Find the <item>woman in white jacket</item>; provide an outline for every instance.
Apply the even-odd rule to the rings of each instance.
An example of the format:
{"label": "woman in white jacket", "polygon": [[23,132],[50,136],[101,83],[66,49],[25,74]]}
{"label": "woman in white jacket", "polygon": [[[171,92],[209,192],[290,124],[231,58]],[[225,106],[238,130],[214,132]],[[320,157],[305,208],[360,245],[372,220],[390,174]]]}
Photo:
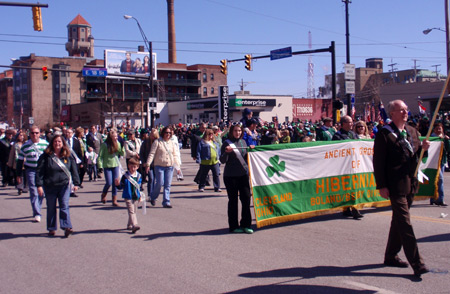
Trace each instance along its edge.
{"label": "woman in white jacket", "polygon": [[151,205],[154,206],[155,202],[159,195],[162,183],[164,183],[163,201],[162,204],[164,208],[172,208],[170,200],[170,190],[173,174],[174,166],[180,166],[180,158],[177,152],[177,147],[171,139],[173,132],[169,126],[162,129],[160,134],[160,138],[153,142],[146,164],[147,173],[152,162],[154,161],[155,174],[156,180],[154,189],[150,198]]}

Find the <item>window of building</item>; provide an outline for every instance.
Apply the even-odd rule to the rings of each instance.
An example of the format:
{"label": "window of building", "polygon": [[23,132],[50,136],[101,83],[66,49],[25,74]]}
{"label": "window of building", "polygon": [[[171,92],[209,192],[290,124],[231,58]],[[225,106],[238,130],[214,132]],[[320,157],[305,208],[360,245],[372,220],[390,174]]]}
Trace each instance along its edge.
{"label": "window of building", "polygon": [[207,74],[205,73],[203,73],[203,82],[207,82]]}
{"label": "window of building", "polygon": [[212,80],[214,80],[214,75],[212,72],[210,75],[210,80],[214,81]]}
{"label": "window of building", "polygon": [[66,72],[65,71],[61,71],[60,74],[61,77],[65,77],[66,76]]}
{"label": "window of building", "polygon": [[84,33],[85,29],[83,28],[81,28],[81,32]]}
{"label": "window of building", "polygon": [[70,93],[70,84],[67,84],[67,93]]}
{"label": "window of building", "polygon": [[172,93],[172,87],[168,87],[167,90],[168,93]]}
{"label": "window of building", "polygon": [[172,78],[172,74],[170,73],[168,73],[167,77],[169,78],[167,79],[171,79]]}
{"label": "window of building", "polygon": [[83,38],[81,38],[81,42],[84,42],[86,40]]}
{"label": "window of building", "polygon": [[61,93],[66,93],[66,84],[61,84]]}
{"label": "window of building", "polygon": [[207,96],[207,87],[204,87],[203,90],[203,95],[206,96]]}
{"label": "window of building", "polygon": [[176,76],[176,80],[180,79],[179,78],[179,74],[177,72]]}
{"label": "window of building", "polygon": [[214,93],[214,87],[211,87],[211,95],[215,94]]}

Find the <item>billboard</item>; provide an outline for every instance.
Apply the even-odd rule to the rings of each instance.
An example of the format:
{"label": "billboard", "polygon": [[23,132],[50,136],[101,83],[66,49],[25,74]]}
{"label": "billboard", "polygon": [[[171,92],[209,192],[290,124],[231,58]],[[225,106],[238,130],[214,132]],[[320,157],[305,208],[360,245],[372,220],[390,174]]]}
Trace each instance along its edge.
{"label": "billboard", "polygon": [[324,117],[332,117],[332,110],[331,99],[309,99],[293,98],[292,102],[293,112],[293,119],[308,120],[312,119],[313,121],[318,120]]}
{"label": "billboard", "polygon": [[[113,74],[122,74],[134,76],[150,76],[150,67],[149,52],[139,52],[116,50],[105,50],[104,52],[105,66],[107,70],[108,75]],[[153,53],[153,80],[157,80],[157,68],[156,53]]]}

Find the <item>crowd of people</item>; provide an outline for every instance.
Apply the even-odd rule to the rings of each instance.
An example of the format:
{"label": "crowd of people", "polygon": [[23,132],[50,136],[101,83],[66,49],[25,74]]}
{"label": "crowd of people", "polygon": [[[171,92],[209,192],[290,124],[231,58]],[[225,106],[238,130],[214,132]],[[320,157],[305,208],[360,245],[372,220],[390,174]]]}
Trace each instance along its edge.
{"label": "crowd of people", "polygon": [[[247,159],[247,149],[260,145],[302,142],[342,140],[375,139],[374,167],[376,180],[381,196],[391,200],[394,213],[390,236],[401,236],[411,241],[406,248],[403,241],[391,240],[386,251],[385,265],[404,267],[408,265],[399,259],[397,254],[403,244],[408,260],[417,275],[425,272],[425,267],[418,253],[417,244],[414,248],[412,228],[408,222],[411,197],[414,191],[408,183],[405,191],[393,185],[406,181],[385,174],[386,167],[394,164],[390,155],[401,159],[402,150],[391,146],[389,142],[390,133],[403,140],[398,143],[401,148],[410,145],[406,160],[391,168],[394,172],[405,167],[405,161],[416,156],[417,150],[429,147],[425,144],[421,147],[415,136],[426,135],[430,121],[425,117],[408,117],[406,104],[397,101],[388,107],[392,120],[373,122],[344,115],[336,125],[331,118],[326,117],[319,121],[276,122],[266,122],[254,117],[252,111],[246,108],[240,121],[228,123],[175,124],[151,129],[130,127],[101,129],[94,125],[87,128],[56,127],[47,131],[33,125],[29,130],[17,130],[12,128],[0,129],[0,166],[3,186],[15,186],[19,194],[29,193],[34,221],[41,222],[41,207],[45,196],[47,207],[47,228],[49,236],[55,236],[57,229],[57,201],[59,205],[59,222],[66,238],[73,233],[69,204],[70,197],[78,197],[76,193],[82,186],[86,172],[90,181],[96,181],[104,177],[105,184],[100,194],[100,202],[106,204],[108,193],[111,187],[111,202],[113,206],[119,207],[118,194],[121,190],[129,215],[127,227],[133,234],[140,229],[136,218],[137,203],[148,200],[154,207],[163,187],[162,207],[173,208],[170,196],[171,184],[174,172],[179,180],[183,180],[180,149],[190,149],[192,159],[200,166],[194,180],[198,185],[198,192],[202,194],[210,183],[209,171],[211,171],[214,192],[222,192],[220,177],[220,165],[224,164],[223,182],[228,196],[228,224],[230,233],[253,233],[250,205],[251,197]],[[432,136],[439,137],[444,141],[444,155],[442,159],[438,185],[439,199],[430,199],[430,204],[444,206],[443,172],[446,168],[450,151],[450,143],[447,134],[450,130],[450,118],[442,115],[433,128]],[[344,215],[358,219],[363,217],[356,207],[349,207],[343,210]],[[121,166],[120,157],[125,157],[126,169]],[[143,192],[143,183],[147,183],[147,197]],[[238,213],[239,200],[242,206],[240,220]]]}

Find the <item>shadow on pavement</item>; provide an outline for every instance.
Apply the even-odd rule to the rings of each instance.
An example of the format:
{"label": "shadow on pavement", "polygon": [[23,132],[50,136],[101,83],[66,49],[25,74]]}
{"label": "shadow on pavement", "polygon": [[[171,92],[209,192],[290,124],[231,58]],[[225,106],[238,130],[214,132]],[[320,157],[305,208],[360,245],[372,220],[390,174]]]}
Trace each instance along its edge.
{"label": "shadow on pavement", "polygon": [[377,291],[367,290],[357,290],[327,286],[313,285],[292,285],[274,284],[269,285],[265,285],[257,286],[241,289],[235,291],[229,292],[224,292],[229,294],[238,293],[242,293],[246,294],[255,293],[275,294],[284,293],[282,294],[297,293],[320,294],[324,293],[331,294],[343,293],[352,294],[367,294],[378,293]]}
{"label": "shadow on pavement", "polygon": [[5,222],[5,223],[8,222],[32,222],[34,220],[31,216],[27,216],[25,217],[11,218],[7,219],[7,218],[0,219],[0,223]]}
{"label": "shadow on pavement", "polygon": [[192,236],[215,236],[220,235],[229,234],[229,229],[227,228],[222,228],[224,229],[219,229],[200,232],[171,232],[154,234],[150,235],[135,236],[132,238],[136,238],[147,239],[148,242],[149,241],[154,240],[160,238],[181,237]]}
{"label": "shadow on pavement", "polygon": [[418,239],[417,238],[417,242],[424,242],[422,243],[431,242],[441,242],[450,241],[450,233],[445,233],[447,234],[442,234],[425,237]]}
{"label": "shadow on pavement", "polygon": [[89,234],[94,234],[117,233],[127,233],[129,232],[125,229],[94,229],[92,230],[76,231],[72,234],[74,235]]}
{"label": "shadow on pavement", "polygon": [[5,233],[0,233],[0,241],[13,239],[22,238],[42,237],[48,238],[48,234],[47,233],[29,234],[23,234]]}
{"label": "shadow on pavement", "polygon": [[298,267],[294,268],[289,268],[265,271],[261,272],[255,272],[240,274],[239,277],[254,278],[294,278],[311,279],[320,277],[352,276],[359,276],[382,277],[399,277],[415,281],[417,281],[411,270],[411,275],[384,273],[362,272],[357,272],[359,271],[383,268],[387,266],[383,264],[368,264],[366,265],[359,265],[346,267],[330,266],[319,266],[307,268]]}

